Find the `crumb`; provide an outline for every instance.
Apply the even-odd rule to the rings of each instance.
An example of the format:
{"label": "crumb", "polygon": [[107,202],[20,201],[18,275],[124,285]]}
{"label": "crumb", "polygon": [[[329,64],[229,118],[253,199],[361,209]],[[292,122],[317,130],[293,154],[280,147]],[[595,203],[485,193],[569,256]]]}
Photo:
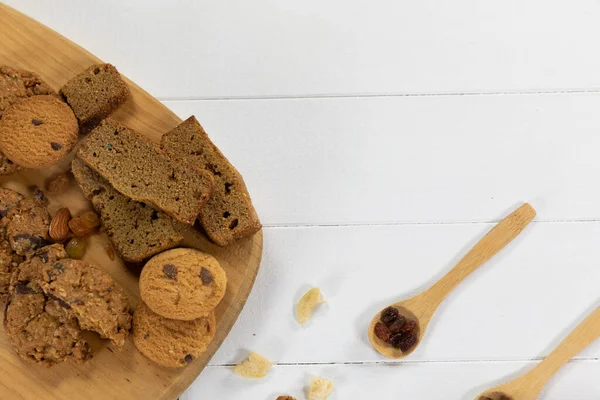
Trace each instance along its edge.
{"label": "crumb", "polygon": [[268,360],[255,353],[251,352],[248,357],[248,359],[239,364],[234,367],[233,371],[237,374],[243,377],[250,378],[261,378],[265,377],[268,373],[272,365],[272,363]]}
{"label": "crumb", "polygon": [[300,324],[304,325],[309,319],[311,315],[313,310],[317,305],[325,302],[322,296],[319,288],[313,288],[306,292],[300,300],[297,307],[297,319]]}
{"label": "crumb", "polygon": [[333,390],[334,386],[332,382],[323,378],[317,377],[313,377],[310,388],[309,387],[308,398],[310,400],[326,400]]}

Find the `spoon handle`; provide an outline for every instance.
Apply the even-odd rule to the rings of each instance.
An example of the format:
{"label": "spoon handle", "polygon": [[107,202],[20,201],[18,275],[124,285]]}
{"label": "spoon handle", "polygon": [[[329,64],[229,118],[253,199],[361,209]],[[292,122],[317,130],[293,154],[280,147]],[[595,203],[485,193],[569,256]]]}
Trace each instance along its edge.
{"label": "spoon handle", "polygon": [[452,289],[456,286],[473,271],[483,264],[515,238],[528,224],[536,215],[535,211],[527,202],[502,220],[491,230],[458,262],[456,266],[437,282],[427,291],[428,303],[435,309]]}
{"label": "spoon handle", "polygon": [[589,315],[538,365],[526,374],[522,378],[531,389],[535,388],[538,394],[547,382],[562,366],[595,340],[600,336],[600,307],[598,307]]}

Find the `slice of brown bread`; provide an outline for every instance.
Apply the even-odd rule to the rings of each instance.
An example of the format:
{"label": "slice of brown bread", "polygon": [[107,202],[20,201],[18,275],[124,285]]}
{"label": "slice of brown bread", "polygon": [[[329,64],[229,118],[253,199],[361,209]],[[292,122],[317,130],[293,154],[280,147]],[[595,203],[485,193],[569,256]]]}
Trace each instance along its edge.
{"label": "slice of brown bread", "polygon": [[219,245],[224,246],[240,238],[251,235],[260,229],[261,225],[242,177],[227,159],[213,143],[197,120],[192,116],[162,137],[161,146],[166,152],[180,158],[191,165],[211,171],[215,181],[215,191],[213,195],[201,210],[199,216],[203,227],[212,241]]}
{"label": "slice of brown bread", "polygon": [[173,224],[177,224],[170,216],[143,203],[134,201],[118,192],[104,179],[80,160],[75,158],[72,163],[72,171],[78,184],[86,196],[100,215],[102,225],[117,251],[125,261],[134,262],[140,262],[156,254],[179,245],[184,238],[177,230]]}
{"label": "slice of brown bread", "polygon": [[134,200],[150,204],[167,213],[179,221],[188,224],[194,223],[202,207],[210,197],[214,189],[214,181],[212,175],[207,171],[190,167],[174,159],[161,150],[158,146],[131,129],[108,118],[102,122],[81,144],[77,152],[78,157],[112,184],[115,189]]}
{"label": "slice of brown bread", "polygon": [[73,110],[83,131],[89,131],[101,121],[108,116],[130,97],[130,91],[127,85],[115,67],[110,64],[97,64],[91,66],[87,69],[67,82],[60,90],[60,94],[64,97],[66,101]]}

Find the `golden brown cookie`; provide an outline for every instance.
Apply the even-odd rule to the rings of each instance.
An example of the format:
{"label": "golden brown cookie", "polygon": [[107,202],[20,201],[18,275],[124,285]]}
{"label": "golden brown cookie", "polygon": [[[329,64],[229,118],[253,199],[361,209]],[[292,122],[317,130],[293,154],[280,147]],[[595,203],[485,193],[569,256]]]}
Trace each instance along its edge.
{"label": "golden brown cookie", "polygon": [[96,331],[101,337],[109,339],[118,347],[122,348],[129,334],[131,323],[130,306],[125,292],[118,284],[114,282],[110,274],[101,268],[80,260],[66,258],[43,266],[40,281],[40,286],[47,295],[56,298],[75,315],[82,329]]}
{"label": "golden brown cookie", "polygon": [[189,321],[173,320],[162,317],[152,312],[142,301],[137,306],[134,314],[133,331],[133,339],[136,346],[143,355],[162,366],[175,368],[185,366],[190,363],[206,350],[208,345],[214,337],[216,330],[216,324],[214,311],[203,317]]}
{"label": "golden brown cookie", "polygon": [[34,96],[19,101],[6,110],[0,120],[0,147],[8,159],[21,166],[29,168],[39,168],[51,165],[65,157],[73,148],[77,141],[79,131],[77,120],[68,105],[53,96]]}
{"label": "golden brown cookie", "polygon": [[59,300],[46,295],[37,282],[37,278],[45,265],[53,263],[66,255],[61,245],[52,245],[39,250],[32,258],[21,264],[12,276],[9,296],[4,315],[4,330],[12,346],[19,356],[27,361],[49,366],[68,360],[79,362],[91,358],[91,350],[87,342],[82,338],[79,324],[68,306]]}
{"label": "golden brown cookie", "polygon": [[4,111],[15,102],[23,98],[39,95],[56,95],[56,92],[48,85],[36,74],[31,72],[8,66],[0,66],[0,119]]}
{"label": "golden brown cookie", "polygon": [[194,249],[179,248],[166,251],[155,256],[148,261],[142,271],[139,282],[141,298],[154,312],[166,318],[182,320],[191,320],[199,317],[214,309],[225,295],[227,280],[226,274],[214,257]]}

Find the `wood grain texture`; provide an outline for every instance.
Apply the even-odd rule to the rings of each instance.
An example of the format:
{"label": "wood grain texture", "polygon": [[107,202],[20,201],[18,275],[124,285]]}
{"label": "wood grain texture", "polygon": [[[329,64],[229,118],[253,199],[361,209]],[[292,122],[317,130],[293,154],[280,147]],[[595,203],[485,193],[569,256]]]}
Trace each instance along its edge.
{"label": "wood grain texture", "polygon": [[546,384],[559,369],[572,358],[600,336],[600,306],[589,315],[537,366],[518,378],[489,390],[482,394],[496,400],[503,395],[508,396],[515,400],[537,398],[540,393]]}
{"label": "wood grain texture", "polygon": [[[29,399],[33,397],[60,399],[174,399],[197,377],[226,336],[244,305],[257,273],[262,253],[262,232],[222,249],[215,246],[190,227],[185,233],[184,245],[197,248],[214,255],[227,272],[228,284],[226,296],[216,310],[218,325],[216,337],[202,357],[185,369],[175,370],[158,367],[143,357],[129,339],[122,353],[97,340],[91,340],[96,356],[83,366],[61,365],[48,369],[23,363],[11,350],[4,335],[0,335],[0,399]],[[70,78],[91,64],[98,62],[97,58],[44,26],[0,3],[0,64],[7,64],[38,72],[53,88],[58,88]],[[181,121],[173,113],[133,83],[129,82],[134,98],[113,115],[119,120],[155,141]],[[137,280],[138,268],[123,265],[120,260],[110,261],[104,247],[108,239],[103,235],[95,235],[90,241],[85,260],[107,269],[126,290],[131,302],[135,305],[139,299]],[[32,183],[41,186],[50,175],[67,167],[69,163],[65,163],[43,171],[28,171],[2,180],[2,185],[26,192]],[[90,207],[77,187],[73,187],[65,193],[51,197],[51,211],[66,205],[74,211]]]}
{"label": "wood grain texture", "polygon": [[525,4],[521,1],[483,2],[476,0],[460,0],[442,3],[435,0],[400,2],[393,0],[354,1],[336,0],[327,1],[311,0],[291,3],[286,0],[267,0],[251,5],[245,0],[221,2],[181,0],[174,3],[154,0],[104,1],[54,0],[51,5],[40,5],[39,0],[6,0],[68,37],[76,37],[83,46],[106,59],[118,59],[126,75],[135,76],[140,85],[159,98],[208,98],[302,96],[407,93],[489,92],[588,89],[600,87],[600,56],[592,50],[600,33],[600,4],[591,0],[570,2],[531,0]]}
{"label": "wood grain texture", "polygon": [[427,328],[435,312],[443,300],[447,297],[451,290],[459,284],[470,274],[501,250],[521,233],[526,226],[532,221],[536,214],[535,210],[529,204],[525,203],[502,220],[481,239],[475,245],[453,268],[429,288],[417,295],[405,300],[390,305],[396,307],[405,318],[417,322],[418,330],[416,334],[418,341],[409,351],[404,352],[391,346],[375,336],[374,331],[375,324],[380,321],[381,311],[376,313],[368,327],[368,333],[369,339],[374,348],[383,355],[389,358],[402,358],[408,356],[418,347],[426,333]]}

